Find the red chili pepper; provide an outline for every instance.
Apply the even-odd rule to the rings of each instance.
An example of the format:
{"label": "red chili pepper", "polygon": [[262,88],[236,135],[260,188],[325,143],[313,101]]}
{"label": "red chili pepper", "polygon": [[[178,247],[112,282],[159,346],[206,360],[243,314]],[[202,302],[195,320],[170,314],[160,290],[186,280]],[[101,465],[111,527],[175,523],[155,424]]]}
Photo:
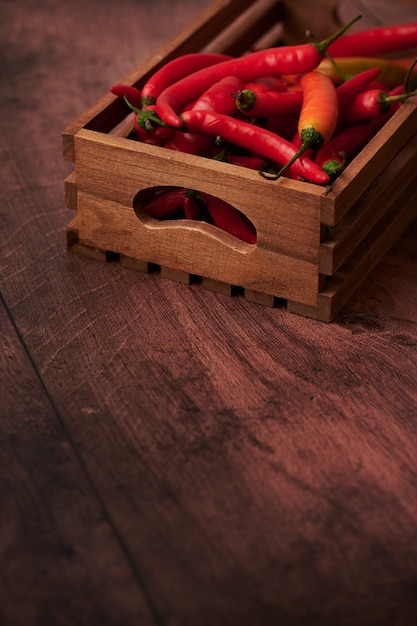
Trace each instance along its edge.
{"label": "red chili pepper", "polygon": [[215,225],[219,228],[250,244],[255,244],[257,240],[256,230],[250,221],[244,215],[231,205],[223,200],[210,194],[203,192],[198,192],[205,202],[209,213]]}
{"label": "red chili pepper", "polygon": [[194,191],[187,191],[185,195],[183,206],[186,219],[198,220],[202,219],[201,218],[202,214],[201,206],[196,197]]}
{"label": "red chili pepper", "polygon": [[302,75],[300,79],[300,83],[303,93],[303,101],[298,124],[298,134],[301,141],[301,145],[285,166],[278,172],[278,176],[282,175],[287,169],[295,163],[300,156],[309,149],[318,147],[323,144],[327,143],[333,135],[336,129],[338,121],[338,100],[336,88],[331,80],[326,76],[317,71],[312,71]]}
{"label": "red chili pepper", "polygon": [[315,155],[314,160],[332,179],[339,175],[350,161],[369,141],[382,126],[386,121],[390,115],[381,115],[371,123],[365,122],[350,125],[344,128],[338,133],[325,145],[320,148]]}
{"label": "red chili pepper", "polygon": [[268,161],[259,155],[253,154],[236,154],[232,152],[229,146],[227,146],[220,150],[214,151],[214,145],[210,155],[205,151],[203,156],[209,156],[215,160],[239,166],[243,166],[256,171],[264,171],[274,173],[276,171]]}
{"label": "red chili pepper", "polygon": [[339,117],[343,116],[345,111],[351,104],[354,98],[357,96],[374,81],[380,72],[380,68],[370,68],[348,79],[337,87],[337,93],[339,108]]}
{"label": "red chili pepper", "polygon": [[301,91],[278,92],[272,91],[255,93],[253,90],[245,89],[236,93],[236,104],[239,110],[247,116],[252,118],[265,117],[272,115],[286,114],[298,112],[301,110],[303,95]]}
{"label": "red chili pepper", "polygon": [[222,62],[232,58],[230,56],[216,53],[190,53],[178,57],[167,62],[148,79],[142,89],[142,106],[146,106],[154,103],[161,92],[174,82],[200,69]]}
{"label": "red chili pepper", "polygon": [[390,52],[396,52],[417,47],[417,22],[388,26],[384,26],[366,29],[362,31],[347,34],[332,43],[328,49],[329,54],[333,56],[377,56],[386,54]]}
{"label": "red chili pepper", "polygon": [[[296,149],[292,143],[269,131],[245,121],[210,111],[196,110],[184,112],[182,116],[185,127],[189,132],[202,132],[208,134],[212,137],[220,136],[225,141],[238,145],[275,163],[286,164],[296,154]],[[301,155],[291,166],[292,171],[305,180],[318,184],[327,184],[330,179],[321,169],[309,159]]]}
{"label": "red chili pepper", "polygon": [[246,167],[253,170],[258,171],[268,171],[270,168],[268,164],[263,157],[258,156],[254,155],[253,156],[247,155],[238,155],[231,153],[226,153],[225,160],[228,163],[235,165]]}
{"label": "red chili pepper", "polygon": [[159,194],[144,205],[144,210],[152,217],[156,219],[166,219],[173,216],[177,212],[183,208],[186,195],[186,189],[182,188],[174,188]]}
{"label": "red chili pepper", "polygon": [[[189,110],[201,110],[214,111],[226,115],[230,115],[236,111],[236,107],[235,100],[232,94],[241,89],[244,84],[237,77],[231,76],[223,79],[208,89],[193,105]],[[166,148],[172,149],[192,154],[199,154],[205,147],[209,143],[211,138],[205,134],[176,131],[174,135],[165,145]]]}
{"label": "red chili pepper", "polygon": [[122,84],[114,84],[109,90],[115,95],[126,100],[128,104],[138,108],[142,107],[142,92],[138,89],[136,87]]}
{"label": "red chili pepper", "polygon": [[359,18],[355,18],[331,37],[321,42],[315,43],[309,43],[293,46],[281,46],[251,53],[240,57],[219,63],[192,73],[172,84],[159,94],[156,102],[158,114],[164,122],[175,127],[181,127],[181,120],[179,116],[187,103],[193,101],[211,85],[226,76],[234,75],[239,77],[243,82],[256,79],[270,73],[274,73],[279,75],[304,73],[313,70],[318,66],[330,44],[348,29]]}
{"label": "red chili pepper", "polygon": [[377,89],[373,89],[365,91],[360,94],[355,98],[350,107],[346,112],[344,117],[344,121],[350,123],[354,123],[367,120],[372,120],[389,111],[391,107],[397,105],[411,97],[417,95],[417,91],[405,93],[401,85],[387,93]]}

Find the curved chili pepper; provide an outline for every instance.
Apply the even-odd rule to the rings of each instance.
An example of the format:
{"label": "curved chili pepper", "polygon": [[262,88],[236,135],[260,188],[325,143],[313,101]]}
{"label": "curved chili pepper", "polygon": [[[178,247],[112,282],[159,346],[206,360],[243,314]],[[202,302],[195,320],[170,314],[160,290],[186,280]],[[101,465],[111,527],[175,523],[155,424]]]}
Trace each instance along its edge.
{"label": "curved chili pepper", "polygon": [[417,47],[417,22],[389,26],[385,26],[366,29],[362,31],[347,34],[332,43],[328,49],[328,53],[333,56],[377,56],[386,54],[390,52],[396,52]]}
{"label": "curved chili pepper", "polygon": [[[215,111],[227,115],[232,114],[236,109],[235,99],[232,94],[241,89],[243,85],[242,81],[238,77],[230,76],[223,79],[216,83],[205,92],[194,104],[189,110],[202,110]],[[211,138],[205,134],[176,131],[174,136],[166,143],[164,147],[192,154],[199,154],[205,147],[209,143]]]}
{"label": "curved chili pepper", "polygon": [[187,190],[183,188],[174,188],[159,194],[144,205],[144,210],[152,217],[156,219],[165,219],[170,217],[183,208]]}
{"label": "curved chili pepper", "polygon": [[[182,121],[187,132],[202,132],[208,134],[212,137],[221,136],[223,140],[247,149],[275,163],[286,164],[297,153],[293,144],[272,132],[242,120],[210,111],[196,110],[183,112]],[[327,184],[330,179],[321,169],[308,158],[301,156],[291,167],[292,171],[300,177],[310,182],[318,184]]]}
{"label": "curved chili pepper", "polygon": [[133,86],[126,85],[119,83],[111,86],[110,91],[115,95],[126,100],[128,105],[132,105],[139,108],[142,106],[142,92],[137,88]]}
{"label": "curved chili pepper", "polygon": [[142,106],[146,106],[154,103],[161,92],[174,82],[200,69],[201,69],[232,58],[227,55],[216,53],[190,53],[178,57],[167,62],[148,79],[142,89]]}
{"label": "curved chili pepper", "polygon": [[339,107],[339,117],[342,117],[347,109],[351,104],[354,98],[357,96],[374,81],[380,72],[380,69],[375,67],[366,70],[348,79],[336,88]]}
{"label": "curved chili pepper", "polygon": [[331,80],[327,76],[316,71],[312,71],[302,75],[300,79],[300,83],[303,93],[303,101],[298,124],[298,135],[302,143],[293,156],[288,162],[278,173],[278,177],[284,173],[288,168],[292,166],[301,155],[309,149],[318,147],[323,144],[327,143],[333,135],[336,129],[338,121],[338,100],[336,88]]}
{"label": "curved chili pepper", "polygon": [[296,91],[280,92],[270,91],[257,93],[250,89],[245,89],[236,93],[236,104],[239,110],[247,116],[254,118],[259,117],[266,117],[273,115],[295,113],[301,110],[303,95],[301,90]]}
{"label": "curved chili pepper", "polygon": [[361,150],[382,126],[388,120],[389,115],[381,115],[373,121],[375,123],[364,122],[350,125],[342,129],[339,133],[335,134],[329,142],[318,150],[313,160],[333,179],[341,173],[352,158],[356,154]]}
{"label": "curved chili pepper", "polygon": [[356,97],[345,114],[344,121],[351,123],[355,123],[360,121],[371,120],[375,119],[383,113],[387,113],[393,106],[400,104],[409,98],[417,95],[417,91],[405,93],[401,85],[387,93],[377,89],[371,89],[363,92]]}
{"label": "curved chili pepper", "polygon": [[236,58],[218,63],[192,73],[175,82],[160,93],[156,102],[158,114],[164,122],[175,127],[181,127],[179,115],[186,104],[193,101],[211,85],[226,76],[234,75],[239,77],[243,82],[256,79],[270,73],[283,75],[304,73],[313,70],[318,66],[330,44],[341,35],[359,18],[355,18],[326,40],[298,45],[281,46],[255,52]]}
{"label": "curved chili pepper", "polygon": [[206,204],[207,209],[215,225],[219,228],[247,243],[251,244],[255,244],[257,240],[256,230],[250,221],[240,212],[230,204],[219,198],[205,192],[198,192],[199,196],[203,199]]}

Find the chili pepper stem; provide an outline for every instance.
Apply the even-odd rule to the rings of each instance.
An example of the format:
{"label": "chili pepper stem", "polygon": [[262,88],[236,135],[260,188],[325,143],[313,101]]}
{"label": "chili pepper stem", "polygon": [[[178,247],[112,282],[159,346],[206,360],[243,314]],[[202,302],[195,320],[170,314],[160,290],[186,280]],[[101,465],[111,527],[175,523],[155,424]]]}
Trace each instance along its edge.
{"label": "chili pepper stem", "polygon": [[321,55],[324,56],[328,47],[336,40],[342,35],[355,23],[362,18],[362,15],[357,15],[357,16],[341,27],[338,31],[328,38],[319,42],[313,44]]}
{"label": "chili pepper stem", "polygon": [[417,90],[397,95],[389,95],[381,91],[378,99],[378,103],[382,110],[386,107],[389,107],[391,103],[396,102],[403,102],[411,97],[417,96]]}
{"label": "chili pepper stem", "polygon": [[335,70],[340,76],[342,78],[343,82],[346,82],[351,76],[352,75],[347,74],[342,70],[340,66],[336,61],[330,54],[326,52],[325,56],[329,61]]}
{"label": "chili pepper stem", "polygon": [[412,73],[417,63],[417,58],[415,58],[410,65],[404,80],[404,90],[406,93],[409,92],[411,77],[412,77]]}
{"label": "chili pepper stem", "polygon": [[162,121],[156,113],[152,110],[145,110],[143,111],[139,111],[137,121],[140,127],[146,130],[153,130],[153,124],[165,128],[174,128]]}
{"label": "chili pepper stem", "polygon": [[272,180],[276,180],[283,175],[294,162],[308,149],[318,147],[322,144],[323,140],[320,134],[313,128],[307,128],[302,131],[300,137],[302,144],[298,150],[288,162],[276,173],[271,174],[270,172],[260,171],[260,174],[265,178]]}

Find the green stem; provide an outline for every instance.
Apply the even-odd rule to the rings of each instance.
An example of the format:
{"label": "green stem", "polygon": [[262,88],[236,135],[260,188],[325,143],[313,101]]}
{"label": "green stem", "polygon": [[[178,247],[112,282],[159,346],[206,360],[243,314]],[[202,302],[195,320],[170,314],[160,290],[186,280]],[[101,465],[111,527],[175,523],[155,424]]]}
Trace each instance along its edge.
{"label": "green stem", "polygon": [[330,54],[326,52],[325,57],[329,60],[335,71],[339,74],[343,81],[344,82],[345,82],[351,78],[351,75],[345,74],[336,61]]}
{"label": "green stem", "polygon": [[405,93],[409,92],[410,83],[412,74],[416,64],[417,64],[417,58],[415,58],[408,69],[404,82],[404,91]]}
{"label": "green stem", "polygon": [[320,134],[313,128],[306,128],[301,132],[300,136],[302,143],[300,147],[290,160],[275,174],[270,175],[265,172],[260,172],[263,177],[272,180],[276,180],[284,174],[291,166],[306,150],[310,148],[317,147],[322,144],[323,140]]}
{"label": "green stem", "polygon": [[391,103],[400,101],[401,102],[405,101],[411,97],[417,96],[417,90],[397,95],[388,95],[384,92],[380,92],[378,99],[378,104],[383,112],[387,112],[390,107]]}
{"label": "green stem", "polygon": [[172,127],[161,120],[156,112],[152,110],[146,109],[138,112],[137,122],[139,126],[145,130],[153,130],[153,125],[160,126],[166,128],[170,128]]}
{"label": "green stem", "polygon": [[328,47],[337,39],[342,35],[355,23],[363,16],[358,15],[338,30],[338,31],[328,38],[322,41],[317,43],[312,43],[323,57]]}
{"label": "green stem", "polygon": [[235,98],[238,109],[242,111],[248,111],[252,109],[255,105],[257,98],[256,94],[253,90],[249,89],[245,89],[240,91],[236,94],[232,94]]}

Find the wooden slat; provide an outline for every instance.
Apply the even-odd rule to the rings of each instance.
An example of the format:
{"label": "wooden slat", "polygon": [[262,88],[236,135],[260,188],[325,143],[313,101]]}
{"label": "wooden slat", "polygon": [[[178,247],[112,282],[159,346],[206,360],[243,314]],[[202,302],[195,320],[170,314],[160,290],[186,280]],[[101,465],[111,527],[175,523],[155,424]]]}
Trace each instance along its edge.
{"label": "wooden slat", "polygon": [[278,25],[282,28],[282,22],[280,22],[283,14],[283,7],[282,0],[257,0],[245,11],[240,12],[233,21],[223,27],[220,33],[211,40],[209,44],[205,46],[204,52],[220,52],[234,56],[239,56],[246,52],[252,48],[252,44],[256,42],[270,29],[271,25]]}
{"label": "wooden slat", "polygon": [[388,120],[384,126],[377,134],[365,147],[333,184],[328,194],[323,196],[322,207],[322,222],[329,226],[335,226],[342,217],[359,199],[364,191],[379,176],[392,160],[415,133],[417,122],[417,106],[411,100],[402,105],[392,118]]}
{"label": "wooden slat", "polygon": [[326,322],[331,322],[369,274],[392,246],[400,235],[417,216],[417,196],[407,189],[375,227],[366,239],[355,251],[346,262],[327,283],[319,295],[317,307],[311,307],[288,301],[288,308],[290,312],[310,317]]}
{"label": "wooden slat", "polygon": [[201,280],[202,287],[207,290],[224,295],[232,296],[234,291],[234,287],[229,283],[223,281],[212,279],[213,278],[203,276]]}
{"label": "wooden slat", "polygon": [[73,172],[67,176],[64,181],[64,196],[65,206],[73,211],[77,211],[77,189],[75,172]]}
{"label": "wooden slat", "polygon": [[150,269],[150,265],[148,262],[137,259],[121,254],[119,257],[119,261],[122,266],[128,269],[139,271],[143,273],[149,273]]}
{"label": "wooden slat", "polygon": [[355,205],[339,222],[332,233],[330,239],[320,244],[319,271],[329,276],[333,275],[336,271],[355,249],[365,238],[371,230],[390,208],[400,195],[404,195],[404,191],[408,189],[411,196],[414,192],[416,184],[416,173],[417,145],[415,136],[414,136],[360,198]]}
{"label": "wooden slat", "polygon": [[84,244],[80,242],[78,223],[78,217],[74,217],[67,226],[66,229],[67,247],[69,251],[92,259],[104,262],[108,261],[108,256],[106,250],[98,248],[94,246]]}
{"label": "wooden slat", "polygon": [[275,303],[276,299],[275,297],[267,294],[264,294],[254,290],[244,289],[244,296],[247,301],[266,306],[273,307]]}
{"label": "wooden slat", "polygon": [[[84,243],[183,271],[284,298],[290,296],[297,301],[304,298],[311,303],[316,301],[318,274],[317,268],[320,233],[319,210],[322,191],[321,187],[290,181],[265,181],[257,172],[181,153],[175,153],[136,142],[126,142],[84,130],[76,135],[78,204],[80,237]],[[253,247],[210,225],[183,220],[163,223],[151,220],[144,215],[139,220],[133,210],[134,199],[139,189],[160,185],[163,179],[164,184],[205,191],[221,198],[246,214],[257,229],[257,244]]]}
{"label": "wooden slat", "polygon": [[193,275],[188,272],[183,271],[175,268],[170,268],[165,266],[161,266],[160,271],[161,277],[179,282],[183,284],[190,285],[193,281]]}

